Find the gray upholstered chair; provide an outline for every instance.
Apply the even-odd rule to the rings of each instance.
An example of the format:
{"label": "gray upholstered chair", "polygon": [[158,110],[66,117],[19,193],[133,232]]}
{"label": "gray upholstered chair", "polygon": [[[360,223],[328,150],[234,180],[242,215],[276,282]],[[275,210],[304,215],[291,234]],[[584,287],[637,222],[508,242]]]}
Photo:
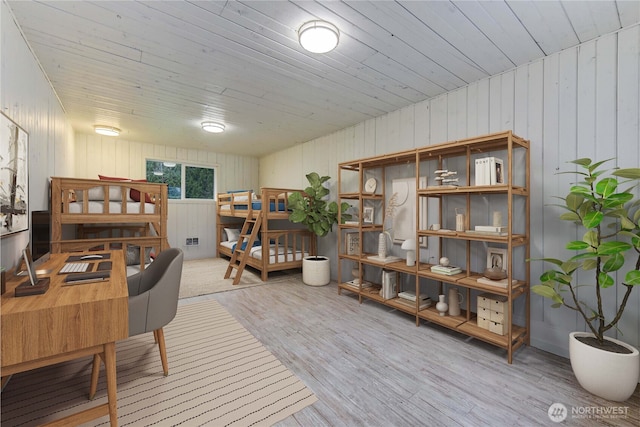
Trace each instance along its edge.
{"label": "gray upholstered chair", "polygon": [[[183,262],[183,251],[177,247],[163,250],[146,269],[127,278],[129,294],[129,337],[153,331],[155,340],[159,347],[160,355],[165,376],[168,376],[168,364],[163,331],[163,327],[173,320],[177,311],[179,291]],[[90,392],[90,400],[95,396],[99,374],[101,357],[94,355]]]}

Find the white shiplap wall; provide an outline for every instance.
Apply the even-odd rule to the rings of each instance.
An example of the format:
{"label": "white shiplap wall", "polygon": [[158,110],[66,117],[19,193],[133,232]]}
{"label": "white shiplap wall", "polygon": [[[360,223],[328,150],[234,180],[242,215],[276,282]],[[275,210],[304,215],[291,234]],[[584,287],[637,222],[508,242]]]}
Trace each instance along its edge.
{"label": "white shiplap wall", "polygon": [[[185,149],[157,144],[141,143],[124,139],[77,133],[75,139],[75,177],[97,179],[99,174],[108,176],[125,177],[133,179],[145,179],[145,159],[167,160],[198,165],[217,167],[216,183],[218,192],[234,189],[258,189],[258,170],[259,160],[254,157],[223,154],[205,150]],[[186,259],[193,259],[214,257],[216,249],[216,214],[215,203],[211,201],[176,201],[170,200],[168,212],[168,235],[170,246],[184,249]],[[199,246],[185,246],[186,237],[199,237]]]}
{"label": "white shiplap wall", "polygon": [[[313,170],[333,177],[332,188],[335,198],[337,167],[339,162],[509,129],[531,141],[531,254],[533,258],[561,256],[566,241],[579,237],[567,224],[558,220],[558,210],[545,205],[554,203],[553,196],[565,196],[572,175],[557,175],[558,170],[572,170],[566,162],[581,157],[590,157],[601,160],[617,157],[617,167],[637,167],[640,163],[640,26],[636,26],[602,37],[424,102],[419,103],[295,147],[262,158],[260,164],[260,183],[265,186],[289,184],[306,187],[305,174]],[[550,302],[532,294],[531,305],[532,345],[562,355],[568,355],[567,335],[569,331],[585,329],[581,321],[573,312],[549,308]],[[638,347],[640,343],[640,290],[635,290],[619,325],[622,334],[617,337]],[[332,275],[336,277],[336,236],[334,232],[331,238],[320,239],[320,251],[331,256],[333,264]],[[531,277],[533,284],[545,268],[542,263],[532,263]],[[618,299],[622,298],[622,289],[615,287],[605,291]],[[422,260],[433,255],[430,249],[422,253]]]}
{"label": "white shiplap wall", "polygon": [[[65,118],[65,114],[52,88],[13,20],[11,13],[4,2],[0,2],[0,105],[4,113],[29,133],[29,191],[28,198],[30,211],[48,210],[48,177],[55,175],[67,175],[73,173],[73,130]],[[0,250],[2,266],[12,267],[18,258],[21,250],[28,244],[30,237],[29,231],[2,237]]]}

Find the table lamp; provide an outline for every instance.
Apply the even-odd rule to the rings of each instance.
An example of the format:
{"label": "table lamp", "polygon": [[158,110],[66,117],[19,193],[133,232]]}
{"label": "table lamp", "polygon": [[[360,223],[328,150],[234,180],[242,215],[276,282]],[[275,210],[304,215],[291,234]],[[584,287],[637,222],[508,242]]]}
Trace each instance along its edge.
{"label": "table lamp", "polygon": [[402,244],[400,248],[406,251],[406,266],[414,266],[416,261],[416,239],[407,239]]}

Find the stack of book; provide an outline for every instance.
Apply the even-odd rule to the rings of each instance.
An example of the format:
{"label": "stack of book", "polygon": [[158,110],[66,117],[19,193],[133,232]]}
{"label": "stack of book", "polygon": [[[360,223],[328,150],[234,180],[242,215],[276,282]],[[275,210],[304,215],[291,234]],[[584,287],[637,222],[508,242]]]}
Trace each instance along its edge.
{"label": "stack of book", "polygon": [[[398,293],[399,301],[403,303],[407,303],[408,306],[414,306],[415,308],[415,303],[416,299],[415,292],[411,291],[406,291]],[[431,306],[431,300],[429,296],[425,294],[419,294],[420,301],[419,310],[426,308]]]}
{"label": "stack of book", "polygon": [[507,227],[503,226],[490,226],[476,225],[473,230],[467,230],[467,232],[487,235],[504,236],[508,235]]}
{"label": "stack of book", "polygon": [[431,267],[431,271],[438,274],[449,275],[453,275],[461,273],[462,271],[460,267],[452,266],[435,265]]}
{"label": "stack of book", "polygon": [[475,160],[475,185],[489,185],[504,184],[504,164],[503,160],[495,157],[486,157],[484,158],[479,158]]}

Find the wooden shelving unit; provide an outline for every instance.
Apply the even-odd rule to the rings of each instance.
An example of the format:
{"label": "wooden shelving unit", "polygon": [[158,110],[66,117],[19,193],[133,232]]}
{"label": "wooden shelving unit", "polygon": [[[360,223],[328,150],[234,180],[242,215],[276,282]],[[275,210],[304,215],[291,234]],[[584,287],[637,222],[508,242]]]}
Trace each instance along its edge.
{"label": "wooden shelving unit", "polygon": [[[359,302],[368,299],[415,316],[416,326],[422,320],[443,326],[507,350],[507,363],[512,363],[514,350],[530,342],[529,283],[530,269],[526,260],[530,255],[530,207],[529,203],[530,171],[529,142],[508,131],[498,133],[438,144],[401,152],[340,163],[338,172],[339,198],[351,204],[358,219],[355,223],[339,225],[338,245],[339,293],[346,291],[358,295]],[[377,235],[384,230],[384,211],[391,195],[388,189],[392,178],[416,179],[415,204],[415,232],[417,263],[413,266],[407,266],[405,260],[385,262],[369,258],[376,252]],[[509,321],[504,336],[478,326],[476,299],[481,293],[489,293],[507,298],[507,317]],[[383,269],[404,277],[404,283],[415,282],[415,296],[427,292],[432,300],[432,305],[421,310],[417,304],[398,298],[398,289],[390,299],[384,299],[379,292],[381,284],[373,281]],[[489,247],[506,251],[508,261],[505,267],[509,286],[502,287],[479,282],[485,263],[482,256]],[[504,161],[504,183],[489,185],[475,185],[475,159],[495,155]],[[432,265],[423,257],[427,251],[420,243],[428,239],[431,254],[437,246],[438,259],[451,248],[457,258],[454,265],[460,265],[462,272],[451,276],[431,272]],[[435,307],[438,295],[445,294],[444,289],[453,286],[462,291],[464,303],[458,316],[441,316]],[[474,231],[472,222],[482,218],[490,222],[490,212],[493,208],[505,213],[504,217],[505,235],[482,234]],[[432,178],[433,171],[447,169],[448,164],[457,167],[458,186],[428,185],[421,189],[422,177]],[[454,207],[466,212],[464,230],[434,231],[420,225],[424,217],[427,223],[451,224],[451,213]],[[359,249],[356,254],[345,254],[345,233],[358,233]],[[363,219],[366,209],[376,212],[366,223]],[[366,288],[356,283],[374,283]],[[365,185],[373,179],[377,185]],[[521,300],[517,312],[513,307]],[[514,322],[514,314],[518,315],[518,324]]]}

